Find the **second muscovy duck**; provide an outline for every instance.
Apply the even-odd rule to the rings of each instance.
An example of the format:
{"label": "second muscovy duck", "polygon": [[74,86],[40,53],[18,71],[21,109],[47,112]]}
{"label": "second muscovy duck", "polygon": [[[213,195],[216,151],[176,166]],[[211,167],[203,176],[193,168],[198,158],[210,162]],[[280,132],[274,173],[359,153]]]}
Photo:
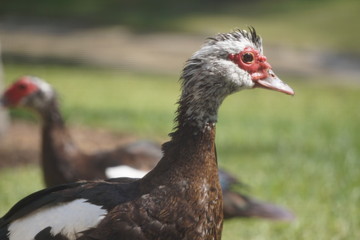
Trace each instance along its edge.
{"label": "second muscovy duck", "polygon": [[168,239],[217,240],[221,238],[223,220],[222,195],[219,181],[215,143],[215,127],[218,109],[224,99],[230,94],[246,89],[261,87],[293,95],[293,90],[276,77],[263,54],[261,39],[253,28],[248,31],[240,30],[224,34],[220,34],[210,39],[187,61],[182,74],[182,91],[177,112],[176,125],[169,141],[162,146],[164,155],[155,168],[141,179],[120,178],[103,181],[86,181],[49,188],[30,195],[16,204],[0,220],[0,240],[61,239],[98,240],[121,239],[136,239],[143,240]]}
{"label": "second muscovy duck", "polygon": [[79,149],[70,134],[60,111],[56,92],[51,85],[39,78],[30,76],[25,76],[20,78],[5,91],[1,100],[3,106],[8,107],[25,107],[37,113],[40,117],[42,122],[41,133],[41,164],[44,181],[47,187],[74,182],[80,180],[90,180],[103,179],[113,177],[106,174],[107,169],[121,165],[128,166],[143,171],[147,171],[153,168],[161,157],[162,153],[159,149],[158,145],[149,141],[141,141],[125,144],[115,149],[108,151],[100,151],[93,154],[87,154]]}
{"label": "second muscovy duck", "polygon": [[[6,89],[1,99],[4,107],[23,107],[31,110],[40,116],[42,124],[42,134],[41,165],[45,183],[47,187],[74,182],[80,180],[92,180],[109,178],[126,177],[141,178],[149,171],[154,168],[162,156],[161,146],[151,141],[137,141],[122,145],[112,150],[103,151],[99,151],[92,154],[88,154],[80,150],[72,139],[60,110],[58,98],[56,91],[49,83],[35,76],[22,76]],[[278,206],[268,203],[263,202],[234,190],[234,186],[242,185],[240,182],[228,173],[222,170],[220,173],[220,182],[223,190],[224,206],[224,214],[225,218],[236,217],[256,217],[274,220],[291,220],[294,216],[288,211]]]}

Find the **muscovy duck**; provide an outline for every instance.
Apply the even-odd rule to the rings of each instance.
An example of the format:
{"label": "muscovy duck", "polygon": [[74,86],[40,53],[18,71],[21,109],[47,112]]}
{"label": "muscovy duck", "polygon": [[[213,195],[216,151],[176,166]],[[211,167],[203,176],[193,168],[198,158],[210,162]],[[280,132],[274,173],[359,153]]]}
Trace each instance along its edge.
{"label": "muscovy duck", "polygon": [[162,145],[164,155],[154,169],[140,179],[123,178],[94,181],[84,181],[53,187],[36,192],[18,202],[0,219],[0,240],[33,239],[96,239],[100,240],[119,239],[221,239],[223,219],[222,196],[219,180],[215,144],[215,127],[218,109],[225,97],[241,90],[260,87],[294,95],[294,91],[274,74],[263,53],[261,39],[252,27],[248,31],[240,30],[218,35],[210,39],[186,62],[182,75],[182,92],[178,105],[175,128],[170,135],[171,139]]}
{"label": "muscovy duck", "polygon": [[[154,168],[162,156],[161,146],[156,143],[148,141],[138,141],[122,145],[112,150],[105,151],[101,151],[91,154],[87,154],[80,150],[71,137],[67,128],[59,107],[59,101],[55,90],[49,83],[44,80],[34,76],[23,76],[18,79],[6,89],[1,99],[2,105],[6,107],[23,107],[31,110],[39,115],[42,121],[42,134],[41,165],[45,183],[47,187],[74,182],[80,180],[91,180],[124,177],[141,178],[149,171]],[[224,207],[224,218],[243,217],[256,217],[274,220],[292,220],[295,216],[287,210],[278,206],[269,203],[263,202],[234,190],[234,186],[238,186],[243,185],[235,177],[221,169],[220,172],[220,183],[223,191]]]}

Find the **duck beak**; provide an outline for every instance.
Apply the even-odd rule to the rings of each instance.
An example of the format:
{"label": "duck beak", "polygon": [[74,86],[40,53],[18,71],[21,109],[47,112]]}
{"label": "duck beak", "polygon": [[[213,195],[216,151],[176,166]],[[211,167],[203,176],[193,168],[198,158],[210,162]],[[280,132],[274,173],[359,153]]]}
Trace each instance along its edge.
{"label": "duck beak", "polygon": [[294,95],[295,93],[293,89],[278,78],[270,68],[268,71],[268,75],[266,78],[262,79],[254,80],[255,84],[254,88],[255,87],[259,87],[285,93],[285,94]]}

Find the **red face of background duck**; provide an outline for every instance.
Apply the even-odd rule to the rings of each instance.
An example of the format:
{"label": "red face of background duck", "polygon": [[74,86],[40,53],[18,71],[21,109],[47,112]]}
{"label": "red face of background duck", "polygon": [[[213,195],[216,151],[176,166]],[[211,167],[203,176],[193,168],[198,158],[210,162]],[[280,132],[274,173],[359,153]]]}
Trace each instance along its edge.
{"label": "red face of background duck", "polygon": [[28,108],[36,112],[40,112],[45,110],[54,98],[56,94],[52,87],[47,83],[43,81],[37,77],[31,76],[22,76],[15,81],[4,93],[0,101],[4,107],[23,107]]}
{"label": "red face of background duck", "polygon": [[30,95],[37,91],[38,89],[37,85],[32,82],[29,77],[24,76],[20,78],[10,87],[8,89],[4,94],[2,99],[3,105],[13,107],[18,106],[20,103],[24,98],[25,97]]}

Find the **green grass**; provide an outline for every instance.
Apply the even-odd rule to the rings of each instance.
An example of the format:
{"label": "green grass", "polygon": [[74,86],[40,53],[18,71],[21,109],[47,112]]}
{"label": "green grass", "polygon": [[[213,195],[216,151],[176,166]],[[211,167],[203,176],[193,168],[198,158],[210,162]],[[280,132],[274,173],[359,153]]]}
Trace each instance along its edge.
{"label": "green grass", "polygon": [[[318,79],[304,79],[282,76],[296,91],[295,97],[261,89],[245,91],[231,96],[225,100],[220,112],[216,138],[220,165],[235,174],[251,186],[250,195],[286,206],[297,215],[297,220],[290,223],[275,223],[262,220],[233,220],[225,223],[223,239],[286,240],[290,239],[345,240],[360,239],[360,161],[360,113],[358,104],[360,100],[360,86],[355,85],[349,86],[327,83]],[[20,74],[27,73],[38,75],[46,79],[54,85],[62,97],[62,107],[69,124],[84,124],[156,139],[167,139],[166,134],[171,130],[176,101],[179,94],[178,76],[149,75],[109,70],[102,70],[83,68],[72,68],[5,65],[7,79],[12,79]],[[15,201],[28,193],[41,187],[38,168],[29,168],[0,170],[0,214],[9,208]],[[18,191],[15,186],[21,187]]]}
{"label": "green grass", "polygon": [[14,168],[10,168],[0,169],[0,215],[2,216],[11,206],[22,198],[35,191],[39,190],[43,187],[42,182],[40,169],[36,166],[23,166],[25,167]]}

